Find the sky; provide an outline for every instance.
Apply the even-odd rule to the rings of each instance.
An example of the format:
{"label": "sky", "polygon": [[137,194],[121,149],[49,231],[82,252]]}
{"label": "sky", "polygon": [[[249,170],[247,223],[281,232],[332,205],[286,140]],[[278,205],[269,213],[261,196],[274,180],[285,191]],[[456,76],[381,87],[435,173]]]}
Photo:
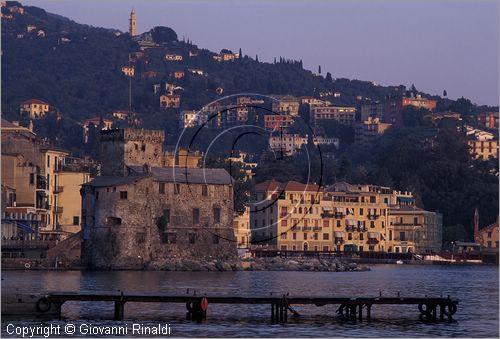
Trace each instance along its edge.
{"label": "sky", "polygon": [[386,0],[286,1],[282,0],[224,1],[179,0],[173,1],[145,0],[29,0],[21,2],[25,5],[34,5],[81,23],[127,31],[129,14],[132,8],[136,11],[138,33],[145,32],[155,26],[167,26],[173,28],[180,38],[188,38],[199,47],[217,52],[224,48],[236,51],[241,48],[243,53],[270,62],[281,56],[297,60],[302,59],[305,68],[316,72],[321,64],[322,74],[330,72],[334,78],[344,78],[374,81],[383,85],[415,85],[418,90],[441,96],[445,89],[449,98],[455,99],[463,96],[478,104],[499,105],[499,0]]}

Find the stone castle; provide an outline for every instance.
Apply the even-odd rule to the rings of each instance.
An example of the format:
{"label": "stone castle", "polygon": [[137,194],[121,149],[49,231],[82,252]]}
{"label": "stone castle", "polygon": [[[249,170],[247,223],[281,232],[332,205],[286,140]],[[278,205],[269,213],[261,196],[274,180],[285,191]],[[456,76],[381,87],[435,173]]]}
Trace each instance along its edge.
{"label": "stone castle", "polygon": [[194,167],[189,154],[183,153],[183,162],[163,150],[164,135],[163,131],[120,129],[101,131],[101,175],[82,187],[82,220],[83,230],[82,263],[93,269],[108,269],[161,268],[173,258],[191,260],[230,260],[236,258],[236,246],[233,227],[233,196],[232,177],[223,169],[205,169]]}

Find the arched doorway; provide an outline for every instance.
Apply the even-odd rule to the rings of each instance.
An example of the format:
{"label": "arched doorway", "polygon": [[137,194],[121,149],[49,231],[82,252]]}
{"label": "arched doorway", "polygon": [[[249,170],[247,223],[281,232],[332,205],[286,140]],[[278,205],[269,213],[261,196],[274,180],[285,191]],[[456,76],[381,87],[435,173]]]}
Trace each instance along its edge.
{"label": "arched doorway", "polygon": [[303,251],[308,251],[308,244],[306,241],[303,245]]}

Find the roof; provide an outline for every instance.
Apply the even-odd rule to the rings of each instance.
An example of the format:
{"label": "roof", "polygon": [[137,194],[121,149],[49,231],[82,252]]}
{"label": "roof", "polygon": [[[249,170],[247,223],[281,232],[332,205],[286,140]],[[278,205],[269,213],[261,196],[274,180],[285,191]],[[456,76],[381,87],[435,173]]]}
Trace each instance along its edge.
{"label": "roof", "polygon": [[65,153],[69,155],[70,153],[69,151],[59,147],[55,146],[46,145],[46,146],[40,148],[40,151],[44,152],[45,151],[53,151],[63,153]]}
{"label": "roof", "polygon": [[318,192],[320,189],[319,185],[312,183],[308,183],[306,184],[295,181],[290,181],[282,183],[273,179],[256,185],[255,187],[255,191],[298,191],[302,192],[305,191],[309,191]]}
{"label": "roof", "polygon": [[[193,168],[171,167],[151,167],[150,172],[155,180],[162,182],[169,182],[193,184],[232,185],[233,179],[226,170],[221,168]],[[132,171],[138,174],[142,174],[144,166],[128,166]]]}
{"label": "roof", "polygon": [[22,105],[27,104],[40,104],[47,105],[49,104],[45,102],[37,99],[29,99],[24,101],[20,104]]}
{"label": "roof", "polygon": [[147,175],[132,175],[123,177],[117,176],[99,176],[92,180],[88,182],[83,184],[82,186],[104,187],[115,186],[119,186],[128,184],[136,182],[147,177]]}

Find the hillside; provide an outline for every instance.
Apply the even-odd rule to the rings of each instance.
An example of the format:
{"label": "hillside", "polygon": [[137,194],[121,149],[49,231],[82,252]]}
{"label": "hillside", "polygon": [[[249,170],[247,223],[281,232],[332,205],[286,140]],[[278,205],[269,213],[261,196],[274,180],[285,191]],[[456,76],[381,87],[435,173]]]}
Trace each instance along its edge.
{"label": "hillside", "polygon": [[[23,14],[10,12],[9,8],[16,2],[10,2],[2,9],[11,19],[2,18],[2,91],[3,95],[2,112],[13,114],[21,101],[31,98],[37,98],[48,102],[58,108],[63,117],[67,117],[80,121],[85,118],[107,114],[114,110],[128,108],[128,79],[121,71],[121,67],[129,64],[129,53],[140,52],[140,45],[127,34],[120,34],[116,31],[79,24],[60,16],[50,14],[39,8],[26,6]],[[345,79],[326,79],[302,68],[302,63],[298,61],[286,61],[274,63],[264,63],[247,56],[228,62],[219,62],[213,59],[215,53],[198,47],[190,42],[176,40],[160,41],[158,47],[145,50],[144,57],[135,61],[136,75],[133,80],[133,109],[147,117],[148,113],[159,111],[158,96],[153,93],[153,84],[174,83],[185,88],[182,98],[181,109],[196,109],[217,98],[216,88],[223,87],[224,95],[243,92],[252,92],[266,94],[282,94],[319,96],[319,92],[341,92],[341,98],[325,97],[335,104],[344,105],[359,105],[360,101],[357,96],[376,100],[401,91],[401,87],[374,86],[371,82]],[[164,58],[165,53],[176,53],[184,56],[181,62],[167,62]],[[172,72],[176,70],[186,71],[184,79],[173,79]],[[187,70],[195,68],[206,72],[205,76],[195,75]],[[146,71],[156,71],[156,76],[150,78],[144,77]],[[37,26],[32,32],[27,32],[28,25]],[[38,36],[38,30],[43,30],[44,37]]]}

